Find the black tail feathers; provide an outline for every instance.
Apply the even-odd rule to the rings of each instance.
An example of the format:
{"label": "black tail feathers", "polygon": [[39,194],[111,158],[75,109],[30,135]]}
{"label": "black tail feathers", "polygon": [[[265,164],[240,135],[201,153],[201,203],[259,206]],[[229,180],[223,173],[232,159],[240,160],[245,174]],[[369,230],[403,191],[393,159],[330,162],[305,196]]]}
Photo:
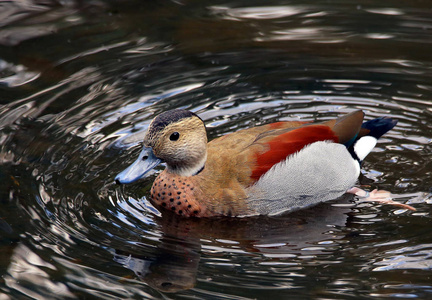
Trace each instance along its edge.
{"label": "black tail feathers", "polygon": [[377,139],[379,138],[394,127],[397,123],[397,120],[395,120],[389,117],[381,117],[376,119],[370,120],[362,124],[362,128],[364,128],[370,130],[370,132],[366,135],[375,137]]}

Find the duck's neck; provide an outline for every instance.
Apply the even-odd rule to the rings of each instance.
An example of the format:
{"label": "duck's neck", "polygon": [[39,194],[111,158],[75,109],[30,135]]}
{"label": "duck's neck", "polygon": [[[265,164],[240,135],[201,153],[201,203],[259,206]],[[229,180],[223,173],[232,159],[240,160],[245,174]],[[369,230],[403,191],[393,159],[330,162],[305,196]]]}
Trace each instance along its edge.
{"label": "duck's neck", "polygon": [[174,165],[176,166],[167,165],[167,172],[177,175],[182,176],[193,176],[199,174],[205,167],[206,160],[207,158],[207,154],[205,154],[200,160],[195,162],[194,164],[186,165]]}

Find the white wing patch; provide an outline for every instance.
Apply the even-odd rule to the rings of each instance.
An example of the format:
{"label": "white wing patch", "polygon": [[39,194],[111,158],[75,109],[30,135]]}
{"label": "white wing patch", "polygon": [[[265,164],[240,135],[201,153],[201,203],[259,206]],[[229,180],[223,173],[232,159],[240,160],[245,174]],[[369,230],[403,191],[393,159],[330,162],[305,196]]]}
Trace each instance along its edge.
{"label": "white wing patch", "polygon": [[354,146],[354,151],[360,160],[364,160],[364,159],[372,150],[375,146],[377,142],[376,138],[372,136],[364,136],[357,141]]}

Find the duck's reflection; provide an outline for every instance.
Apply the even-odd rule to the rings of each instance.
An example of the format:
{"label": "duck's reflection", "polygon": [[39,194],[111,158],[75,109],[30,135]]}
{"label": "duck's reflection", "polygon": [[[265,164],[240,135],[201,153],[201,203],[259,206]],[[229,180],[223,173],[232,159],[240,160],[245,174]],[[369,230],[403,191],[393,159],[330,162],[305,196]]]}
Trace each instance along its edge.
{"label": "duck's reflection", "polygon": [[200,256],[200,250],[201,246],[198,238],[194,241],[182,241],[165,236],[161,239],[154,257],[139,257],[139,255],[127,253],[123,253],[117,249],[114,260],[120,263],[124,266],[130,269],[141,279],[151,286],[159,290],[166,292],[175,292],[181,290],[192,288],[195,284]]}
{"label": "duck's reflection", "polygon": [[345,226],[351,209],[349,205],[345,205],[352,197],[346,196],[331,203],[324,203],[309,209],[296,212],[284,216],[272,217],[200,219],[186,219],[170,214],[165,214],[161,220],[161,227],[164,233],[155,251],[153,256],[146,255],[141,257],[139,253],[127,253],[120,250],[116,250],[115,260],[133,271],[142,280],[151,286],[163,292],[174,292],[192,288],[195,284],[201,255],[202,239],[209,240],[227,240],[232,241],[240,248],[250,253],[255,252],[274,257],[287,257],[287,254],[300,255],[304,252],[309,255],[321,253],[320,247],[315,247],[319,242],[343,238],[343,234],[333,234],[335,227]]}

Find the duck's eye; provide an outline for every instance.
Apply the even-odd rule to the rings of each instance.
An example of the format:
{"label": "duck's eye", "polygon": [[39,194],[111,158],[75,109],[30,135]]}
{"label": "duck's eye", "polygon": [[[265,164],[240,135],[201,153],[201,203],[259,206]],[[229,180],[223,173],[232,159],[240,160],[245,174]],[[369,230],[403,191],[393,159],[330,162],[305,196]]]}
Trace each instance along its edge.
{"label": "duck's eye", "polygon": [[178,132],[175,132],[170,135],[170,140],[173,141],[177,141],[179,139],[180,135]]}

